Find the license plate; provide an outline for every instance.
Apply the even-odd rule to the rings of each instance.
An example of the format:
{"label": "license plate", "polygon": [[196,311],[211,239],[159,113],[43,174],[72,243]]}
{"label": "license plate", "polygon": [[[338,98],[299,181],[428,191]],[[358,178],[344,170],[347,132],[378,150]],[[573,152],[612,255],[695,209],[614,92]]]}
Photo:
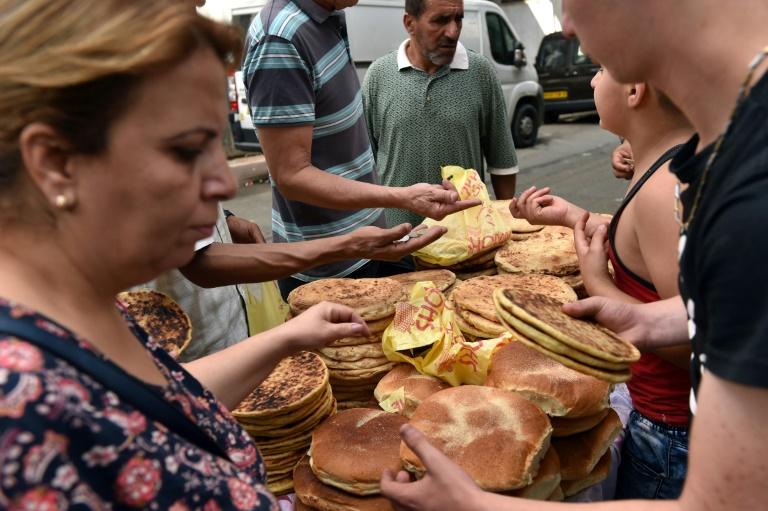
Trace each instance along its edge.
{"label": "license plate", "polygon": [[568,90],[563,90],[561,91],[551,91],[543,93],[543,98],[546,100],[568,99]]}

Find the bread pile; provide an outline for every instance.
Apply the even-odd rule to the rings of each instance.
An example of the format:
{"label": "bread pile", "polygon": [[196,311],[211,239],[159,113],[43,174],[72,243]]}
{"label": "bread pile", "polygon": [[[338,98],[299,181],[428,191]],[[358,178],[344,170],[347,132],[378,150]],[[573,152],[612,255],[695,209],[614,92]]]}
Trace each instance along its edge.
{"label": "bread pile", "polygon": [[523,240],[528,238],[537,232],[541,231],[544,227],[543,225],[535,225],[531,224],[525,219],[516,218],[511,214],[510,207],[511,200],[493,200],[492,204],[502,216],[511,233],[511,240]]}
{"label": "bread pile", "polygon": [[484,339],[497,338],[508,330],[502,323],[496,312],[493,300],[493,293],[496,289],[507,287],[518,289],[524,289],[539,292],[563,303],[576,300],[576,295],[570,286],[561,279],[553,276],[541,274],[507,274],[491,276],[479,277],[458,283],[450,297],[451,305],[456,313],[456,320],[461,331],[471,339]]}
{"label": "bread pile", "polygon": [[568,367],[603,380],[614,383],[624,382],[630,378],[629,364],[640,359],[640,353],[634,346],[618,337],[608,330],[594,323],[570,317],[561,310],[562,303],[544,295],[522,289],[502,288],[494,291],[494,300],[498,317],[514,336],[517,340]]}
{"label": "bread pile", "polygon": [[407,417],[411,417],[420,403],[433,394],[450,387],[449,384],[435,377],[422,374],[414,367],[409,364],[398,364],[386,375],[380,380],[374,391],[374,396],[380,404],[394,396],[399,399],[398,403],[402,403],[396,412]]}
{"label": "bread pile", "polygon": [[413,287],[417,282],[430,281],[445,294],[449,293],[455,286],[456,280],[456,275],[451,271],[444,269],[432,269],[405,273],[388,277],[400,283],[403,287],[404,299],[408,300]]}
{"label": "bread pile", "polygon": [[119,293],[116,298],[124,307],[126,311],[147,334],[149,338],[170,354],[173,359],[178,359],[191,342],[192,336],[192,326],[191,319],[173,299],[162,293],[150,290],[139,290]]}
{"label": "bread pile", "polygon": [[[465,385],[444,390],[431,395],[419,405],[410,420],[410,424],[423,433],[433,445],[464,469],[473,480],[484,490],[499,492],[507,492],[531,485],[540,470],[540,465],[549,448],[552,429],[546,414],[537,406],[520,395],[503,390],[484,386]],[[419,476],[424,474],[425,468],[419,459],[403,442],[399,451],[405,469]]]}
{"label": "bread pile", "polygon": [[234,416],[255,441],[264,459],[267,469],[267,483],[270,490],[277,495],[290,492],[293,487],[292,470],[310,446],[312,432],[320,423],[336,411],[336,404],[330,387],[328,370],[319,355],[308,352],[302,352],[281,361],[269,376],[250,394],[243,400],[233,412]]}
{"label": "bread pile", "polygon": [[414,258],[415,264],[417,269],[445,269],[454,273],[459,280],[466,280],[475,277],[485,275],[495,275],[497,271],[496,265],[494,259],[498,246],[496,246],[474,255],[466,260],[447,266],[442,266],[424,261],[418,258]]}
{"label": "bread pile", "polygon": [[[622,426],[617,414],[609,406],[610,384],[591,376],[570,369],[520,342],[513,342],[499,349],[494,355],[486,385],[520,394],[534,403],[550,416],[553,431],[552,446],[559,456],[560,487],[566,497],[600,482],[607,477],[611,462],[609,448],[621,430]],[[542,494],[533,488],[529,493]]]}
{"label": "bread pile", "polygon": [[297,496],[302,503],[313,508],[327,510],[347,509],[364,510],[392,509],[387,500],[380,496],[379,482],[383,471],[387,469],[395,473],[401,469],[399,428],[408,421],[403,416],[378,410],[356,408],[343,411],[328,419],[313,432],[309,458],[304,459],[294,472],[295,488]]}
{"label": "bread pile", "polygon": [[532,234],[524,239],[514,239],[509,242],[496,253],[495,260],[499,273],[539,273],[552,275],[562,278],[578,292],[583,291],[583,283],[581,279],[578,258],[575,252],[572,229],[560,226],[547,226],[538,232]]}
{"label": "bread pile", "polygon": [[354,337],[338,339],[317,351],[330,372],[330,381],[339,409],[368,406],[372,401],[374,389],[378,381],[395,365],[385,357],[381,347],[382,333],[393,320],[396,303],[405,299],[404,285],[400,282],[387,278],[365,279],[325,279],[302,285],[291,292],[288,299],[293,315],[298,315],[317,303],[328,301],[345,305],[354,309],[367,324],[371,333],[370,337]]}

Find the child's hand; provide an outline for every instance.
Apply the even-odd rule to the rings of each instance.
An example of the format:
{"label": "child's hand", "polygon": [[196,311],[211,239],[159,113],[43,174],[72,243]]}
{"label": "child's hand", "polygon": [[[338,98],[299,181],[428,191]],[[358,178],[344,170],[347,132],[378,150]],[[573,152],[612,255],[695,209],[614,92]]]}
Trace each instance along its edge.
{"label": "child's hand", "polygon": [[588,292],[592,295],[601,295],[600,287],[607,285],[614,286],[609,272],[607,252],[608,248],[607,225],[602,223],[595,229],[591,237],[585,232],[586,224],[589,218],[588,212],[576,224],[574,228],[574,243],[580,266],[581,275]]}
{"label": "child's hand", "polygon": [[522,218],[534,225],[559,225],[571,227],[567,222],[567,218],[571,204],[563,199],[553,195],[549,195],[550,187],[539,189],[532,187],[522,192],[519,198],[513,198],[510,203],[510,211],[515,218]]}

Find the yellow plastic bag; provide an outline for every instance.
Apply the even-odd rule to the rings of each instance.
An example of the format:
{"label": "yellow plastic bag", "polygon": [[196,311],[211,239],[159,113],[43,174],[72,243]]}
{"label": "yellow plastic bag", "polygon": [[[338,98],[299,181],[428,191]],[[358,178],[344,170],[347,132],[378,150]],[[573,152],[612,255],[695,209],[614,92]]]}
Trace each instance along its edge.
{"label": "yellow plastic bag", "polygon": [[446,166],[441,169],[442,176],[454,184],[462,200],[471,199],[480,199],[484,204],[449,215],[440,221],[426,219],[423,223],[429,226],[438,225],[446,227],[448,231],[439,239],[427,246],[415,252],[414,256],[429,263],[444,266],[449,266],[470,258],[475,255],[505,244],[510,238],[511,232],[504,218],[491,202],[486,187],[475,170],[454,166]]}
{"label": "yellow plastic bag", "polygon": [[[441,291],[431,282],[419,282],[413,287],[409,301],[397,304],[393,323],[384,331],[382,343],[383,350],[388,360],[409,363],[422,373],[437,377],[454,386],[465,384],[483,385],[493,353],[499,347],[509,342],[513,339],[507,334],[499,338],[472,342],[465,340],[455,321],[455,312],[449,307]],[[391,403],[392,408],[396,407],[397,403]]]}
{"label": "yellow plastic bag", "polygon": [[290,311],[289,306],[283,301],[278,287],[276,281],[242,285],[245,291],[246,305],[246,310],[249,328],[249,335],[254,335],[268,330],[285,322]]}

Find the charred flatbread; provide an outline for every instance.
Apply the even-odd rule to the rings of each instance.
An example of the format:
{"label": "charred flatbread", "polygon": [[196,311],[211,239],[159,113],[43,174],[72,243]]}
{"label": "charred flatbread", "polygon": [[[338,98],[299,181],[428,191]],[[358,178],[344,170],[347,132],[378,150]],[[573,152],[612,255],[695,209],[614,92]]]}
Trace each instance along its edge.
{"label": "charred flatbread", "polygon": [[264,381],[239,404],[232,413],[236,417],[252,418],[259,417],[264,418],[277,416],[303,407],[316,400],[326,389],[329,379],[329,371],[319,355],[309,352],[301,352],[281,361]]}
{"label": "charred flatbread", "polygon": [[616,363],[632,363],[640,359],[640,352],[631,344],[616,336],[613,332],[594,323],[571,317],[561,311],[561,303],[543,295],[524,290],[507,288],[495,291],[500,305],[515,317],[572,348],[601,360]]}
{"label": "charred flatbread", "polygon": [[192,337],[192,326],[190,318],[176,302],[168,296],[160,292],[149,290],[141,290],[139,291],[129,291],[118,294],[117,299],[125,308],[127,312],[148,335],[151,339],[157,343],[176,360],[190,344]]}

